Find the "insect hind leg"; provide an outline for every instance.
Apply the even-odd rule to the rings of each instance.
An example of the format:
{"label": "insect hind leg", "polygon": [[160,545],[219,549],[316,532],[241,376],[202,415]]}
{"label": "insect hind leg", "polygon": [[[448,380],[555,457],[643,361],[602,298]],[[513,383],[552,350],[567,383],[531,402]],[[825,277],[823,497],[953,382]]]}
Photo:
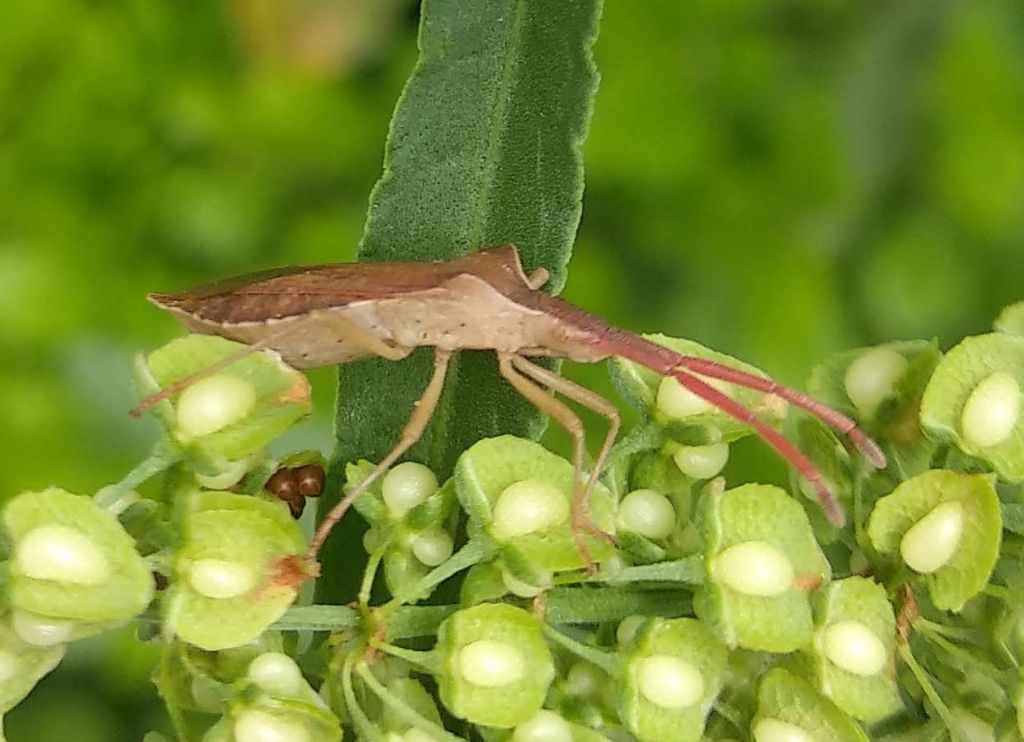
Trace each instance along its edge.
{"label": "insect hind leg", "polygon": [[614,542],[614,538],[594,526],[589,518],[590,496],[603,470],[605,462],[617,436],[621,421],[617,408],[602,396],[520,356],[512,356],[512,363],[517,369],[539,383],[575,402],[585,408],[605,417],[609,426],[582,493],[581,509],[587,521],[588,529],[604,538]]}

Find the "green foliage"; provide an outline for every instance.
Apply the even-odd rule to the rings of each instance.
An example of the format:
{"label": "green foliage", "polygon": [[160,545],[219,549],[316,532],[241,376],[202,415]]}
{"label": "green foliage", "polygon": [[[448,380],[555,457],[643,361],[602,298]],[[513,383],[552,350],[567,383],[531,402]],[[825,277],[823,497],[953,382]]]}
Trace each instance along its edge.
{"label": "green foliage", "polygon": [[[723,479],[696,482],[673,461],[679,446],[743,437],[750,431],[712,411],[696,427],[671,423],[652,404],[659,380],[646,379],[648,402],[612,457],[606,483],[616,497],[643,486],[670,497],[677,522],[667,538],[592,544],[606,559],[592,576],[561,533],[558,573],[530,604],[508,596],[509,584],[552,568],[546,548],[499,555],[493,539],[473,538],[433,570],[413,558],[414,541],[437,519],[447,528],[488,521],[493,503],[481,488],[449,478],[421,508],[373,523],[391,603],[368,597],[377,572],[371,556],[357,607],[297,606],[280,618],[279,629],[335,630],[329,643],[264,632],[248,647],[205,652],[163,636],[158,682],[180,738],[231,739],[253,734],[337,740],[338,720],[361,737],[472,734],[500,740],[510,733],[469,727],[468,721],[495,722],[466,686],[426,648],[449,614],[448,636],[477,602],[499,600],[476,634],[514,637],[543,655],[515,717],[517,740],[545,701],[579,741],[632,733],[656,738],[631,705],[595,692],[584,701],[544,690],[567,685],[571,668],[588,661],[621,689],[624,675],[612,629],[624,617],[674,616],[699,638],[664,651],[712,647],[699,709],[686,707],[670,728],[688,739],[736,739],[772,719],[826,739],[962,734],[963,726],[1015,739],[1021,650],[1019,452],[963,435],[971,392],[995,372],[1020,377],[1011,353],[980,351],[976,337],[943,358],[932,340],[892,344],[908,365],[870,412],[860,410],[843,383],[857,350],[827,360],[809,385],[880,437],[891,467],[873,474],[818,422],[799,420],[794,437],[839,491],[852,517],[846,529],[829,529],[794,480],[791,497],[764,484],[726,490]],[[945,346],[1019,292],[1015,247],[1023,169],[1011,153],[1020,139],[1013,28],[993,6],[850,8],[801,4],[768,10],[700,1],[697,5],[609,9],[608,90],[604,132],[591,142],[592,196],[574,292],[629,324],[691,322],[692,334],[790,376],[830,349],[891,337],[939,334]],[[81,458],[95,480],[142,437],[115,418],[129,403],[115,391],[118,364],[92,325],[113,314],[135,322],[139,275],[154,286],[194,259],[205,276],[285,254],[337,258],[337,244],[356,235],[354,209],[335,217],[337,192],[362,194],[363,182],[337,173],[373,167],[373,116],[351,90],[299,76],[270,51],[249,69],[215,36],[228,21],[212,7],[77,9],[15,2],[0,38],[0,89],[19,98],[1,124],[11,144],[0,155],[2,265],[9,284],[0,302],[1,338],[22,354],[0,371],[10,404],[9,485],[65,476]],[[511,238],[520,243],[529,267],[548,266],[559,290],[580,208],[579,148],[593,90],[594,3],[546,4],[539,0],[455,11],[455,3],[427,3],[421,60],[395,118],[384,175],[372,202],[363,247],[367,259],[443,257]],[[244,565],[259,583],[244,597],[206,597],[202,611],[171,611],[163,629],[214,650],[260,634],[291,600],[302,541],[284,506],[259,493],[272,471],[308,457],[264,453],[263,445],[309,448],[279,435],[309,409],[269,393],[237,432],[184,438],[172,403],[159,406],[166,432],[147,461],[97,495],[72,523],[138,580],[128,609],[92,584],[65,586],[48,567],[31,579],[94,616],[133,616],[151,599],[151,569],[171,583],[157,598],[165,612],[189,591],[197,558]],[[800,593],[798,656],[731,650],[727,656],[693,613],[691,598],[721,589],[714,563],[734,521],[786,554],[798,534],[800,564],[788,594]],[[537,415],[494,388],[490,360],[461,356],[435,428],[413,454],[438,473],[519,471],[528,451],[565,492],[566,462],[523,438],[492,438],[459,459],[476,438],[499,432],[537,433]],[[422,356],[400,366],[370,363],[343,371],[344,387],[335,467],[382,457],[421,388],[428,362]],[[16,608],[0,617],[0,705],[13,705],[61,658],[65,643],[108,626],[18,608],[18,532],[7,525],[12,556],[3,593]],[[947,498],[947,487],[921,483],[956,477],[971,532],[949,563],[923,579],[895,558],[896,546]],[[867,625],[887,650],[883,677],[848,677],[825,652],[827,628],[843,620]],[[259,655],[288,648],[329,701],[329,710],[305,681],[288,691],[256,682],[248,671]],[[341,540],[326,571],[360,578],[356,542]],[[744,518],[707,519],[724,501],[748,490],[762,494]],[[173,373],[142,373],[144,390],[203,365],[169,347]],[[418,599],[451,602],[443,581],[468,571],[460,605],[407,606]],[[86,376],[85,393],[49,394],[55,375]],[[455,722],[411,673],[435,675]],[[852,110],[854,136],[844,141],[831,120],[838,109]],[[773,477],[749,464],[724,472],[729,482]],[[158,262],[152,276],[124,248],[144,244]],[[886,132],[912,132],[915,117],[944,123],[904,142]],[[771,418],[785,414],[768,400],[740,391],[740,398]],[[1019,310],[1010,308],[996,324],[1005,336],[1017,334]],[[381,512],[375,488],[358,505],[370,521]],[[917,490],[909,511],[890,515],[897,494]],[[899,80],[923,80],[920,101],[904,94]],[[236,10],[258,48],[260,20]],[[201,491],[212,476],[237,493]],[[957,260],[959,243],[987,259]],[[828,557],[804,560],[817,538]],[[152,639],[157,605],[140,624]],[[50,719],[77,719],[67,702]],[[954,584],[939,586],[944,569],[956,567]],[[239,584],[229,569],[214,591]],[[807,597],[814,609],[813,631],[805,630]],[[626,271],[626,256],[651,274]],[[95,260],[110,274],[91,281]],[[162,489],[145,483],[167,470]],[[79,565],[75,579],[99,579]]]}

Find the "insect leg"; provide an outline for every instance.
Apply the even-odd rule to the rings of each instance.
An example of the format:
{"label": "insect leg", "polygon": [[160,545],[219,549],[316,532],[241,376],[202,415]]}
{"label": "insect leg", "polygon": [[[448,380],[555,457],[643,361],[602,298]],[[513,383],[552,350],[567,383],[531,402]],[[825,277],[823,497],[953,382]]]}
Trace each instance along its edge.
{"label": "insect leg", "polygon": [[413,410],[396,445],[360,483],[346,494],[327,514],[319,524],[312,538],[307,551],[307,556],[310,561],[315,561],[319,551],[330,532],[356,499],[364,492],[398,460],[421,436],[435,409],[442,392],[451,353],[436,348],[433,375],[419,400],[415,404]]}
{"label": "insect leg", "polygon": [[[609,427],[582,494],[581,510],[584,518],[590,523],[589,514],[590,496],[603,470],[605,461],[616,438],[620,425],[620,418],[617,408],[600,395],[582,386],[518,355],[512,357],[512,362],[516,369],[552,390],[559,393],[584,407],[608,419]],[[603,536],[608,539],[608,535],[598,531]]]}
{"label": "insect leg", "polygon": [[515,355],[508,353],[499,353],[499,370],[502,376],[525,398],[541,411],[554,419],[569,433],[573,440],[573,458],[574,472],[571,508],[572,531],[577,548],[585,562],[589,573],[596,571],[596,565],[583,539],[583,531],[592,529],[583,509],[583,493],[582,478],[584,447],[584,431],[582,423],[572,410],[555,398],[535,382],[518,371],[513,365]]}

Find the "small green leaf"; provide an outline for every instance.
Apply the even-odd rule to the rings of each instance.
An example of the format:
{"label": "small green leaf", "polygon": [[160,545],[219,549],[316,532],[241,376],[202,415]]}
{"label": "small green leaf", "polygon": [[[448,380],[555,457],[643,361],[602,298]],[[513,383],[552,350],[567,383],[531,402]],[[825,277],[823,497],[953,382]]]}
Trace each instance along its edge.
{"label": "small green leaf", "polygon": [[[920,416],[924,427],[942,438],[954,441],[963,451],[986,461],[1005,479],[1012,482],[1024,481],[1024,417],[1021,413],[1021,389],[1024,385],[1024,337],[998,333],[967,338],[947,353],[931,378],[922,400]],[[1006,400],[1006,408],[1001,407],[998,399],[986,406],[976,394],[982,384],[992,384],[993,377],[1006,379],[1017,394]],[[991,439],[991,430],[985,424],[999,427],[1002,432],[995,439]]]}
{"label": "small green leaf", "polygon": [[889,495],[878,500],[871,514],[867,531],[873,545],[880,553],[894,555],[904,547],[907,533],[943,503],[959,504],[962,521],[958,542],[947,560],[924,577],[933,602],[941,609],[959,611],[967,600],[984,588],[998,558],[1002,530],[1000,507],[992,476],[933,469],[903,483]]}
{"label": "small green leaf", "polygon": [[[152,599],[154,588],[153,576],[140,555],[136,552],[134,542],[114,516],[97,506],[91,498],[72,494],[59,488],[51,488],[43,491],[23,493],[6,502],[3,511],[3,523],[14,548],[14,558],[7,562],[8,580],[7,589],[11,606],[40,616],[94,623],[125,621],[141,613]],[[41,558],[39,554],[27,555],[24,548],[39,543],[37,536],[51,532],[55,528],[77,536],[82,543],[91,545],[94,558],[102,562],[104,579],[99,582],[83,582],[79,579],[40,579],[30,576],[41,566],[36,562],[28,565],[23,562]],[[53,560],[81,558],[80,550],[69,554],[58,542],[51,550]],[[77,575],[81,570],[80,563],[73,572]]]}
{"label": "small green leaf", "polygon": [[623,671],[618,701],[621,718],[626,727],[642,741],[688,742],[702,739],[706,717],[721,687],[727,659],[727,650],[701,622],[691,618],[671,619],[652,618],[644,624],[623,651]]}
{"label": "small green leaf", "polygon": [[[496,543],[501,544],[504,559],[526,561],[544,569],[557,571],[575,569],[585,566],[572,534],[567,507],[573,493],[573,466],[534,442],[509,436],[501,436],[479,441],[460,457],[454,476],[456,492],[461,503],[470,518],[470,533],[484,532]],[[524,481],[535,481],[553,485],[552,495],[562,495],[566,517],[562,522],[533,532],[518,535],[514,538],[504,538],[494,530],[494,508],[508,488]],[[591,495],[590,516],[597,527],[614,534],[614,505],[606,488],[598,483]],[[592,556],[599,561],[613,552],[609,543],[588,533],[585,539]]]}
{"label": "small green leaf", "polygon": [[[768,485],[750,484],[704,497],[701,522],[706,548],[707,578],[695,601],[697,612],[729,646],[775,652],[788,652],[803,647],[812,639],[813,627],[808,591],[830,578],[830,567],[815,540],[803,507],[780,488]],[[789,567],[791,578],[788,586],[776,586],[779,570],[768,570],[776,561]],[[760,589],[760,582],[769,582],[772,589]],[[761,554],[774,556],[767,561]],[[745,553],[752,557],[743,563]]]}
{"label": "small green leaf", "polygon": [[[896,631],[893,609],[882,586],[867,578],[854,576],[830,584],[817,595],[814,603],[816,630],[814,647],[815,669],[819,689],[841,709],[860,720],[876,722],[896,712],[902,705],[896,683],[895,651]],[[880,661],[882,666],[869,674]]]}
{"label": "small green leaf", "polygon": [[537,618],[526,611],[506,604],[485,604],[458,611],[446,620],[438,630],[437,652],[443,658],[443,672],[438,678],[441,700],[452,714],[476,724],[502,728],[514,727],[530,718],[540,709],[555,674],[553,659],[545,641]]}
{"label": "small green leaf", "polygon": [[[836,742],[868,742],[869,738],[857,724],[826,698],[820,695],[805,681],[783,669],[775,668],[764,675],[759,685],[757,713],[750,727],[755,740],[769,739],[764,732],[775,721],[803,730],[809,739]],[[771,737],[772,741],[785,737]]]}
{"label": "small green leaf", "polygon": [[275,566],[283,559],[301,552],[305,546],[302,532],[283,504],[255,497],[222,492],[197,492],[188,497],[183,518],[183,545],[176,556],[175,578],[162,603],[165,630],[201,648],[215,650],[238,646],[254,639],[282,614],[297,596],[295,586],[273,583]]}

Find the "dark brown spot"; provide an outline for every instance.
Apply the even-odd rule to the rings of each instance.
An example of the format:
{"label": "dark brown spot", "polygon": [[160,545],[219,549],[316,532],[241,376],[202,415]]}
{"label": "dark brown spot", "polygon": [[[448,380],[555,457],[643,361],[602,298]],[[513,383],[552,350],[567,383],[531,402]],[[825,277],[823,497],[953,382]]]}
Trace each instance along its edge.
{"label": "dark brown spot", "polygon": [[325,481],[325,473],[322,467],[314,464],[310,464],[294,469],[294,476],[297,483],[298,492],[307,497],[317,497],[322,493]]}
{"label": "dark brown spot", "polygon": [[300,496],[297,481],[293,471],[286,467],[282,467],[275,472],[268,480],[265,486],[266,490],[280,499],[289,502]]}

